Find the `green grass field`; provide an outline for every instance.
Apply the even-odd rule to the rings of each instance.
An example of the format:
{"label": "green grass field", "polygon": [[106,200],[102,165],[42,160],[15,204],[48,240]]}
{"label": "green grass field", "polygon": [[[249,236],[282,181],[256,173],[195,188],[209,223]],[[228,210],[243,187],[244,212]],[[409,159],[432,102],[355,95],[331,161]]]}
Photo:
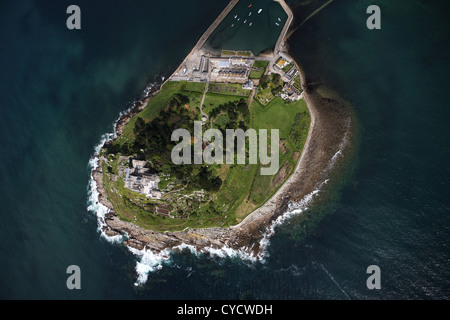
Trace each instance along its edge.
{"label": "green grass field", "polygon": [[269,61],[263,60],[256,60],[253,65],[253,68],[262,68],[266,69],[269,64]]}
{"label": "green grass field", "polygon": [[242,84],[228,83],[210,83],[209,86],[208,92],[210,93],[214,93],[224,95],[232,95],[244,97],[248,97],[250,95],[251,91],[252,90],[242,89]]}
{"label": "green grass field", "polygon": [[[276,185],[272,184],[275,176],[265,176],[260,174],[260,165],[231,165],[225,181],[220,189],[217,193],[217,202],[223,207],[226,214],[235,216],[238,221],[242,220],[245,216],[258,207],[265,203],[282,184],[282,183],[293,171],[297,162],[292,159],[294,151],[300,152],[306,139],[310,121],[307,106],[303,100],[286,104],[282,99],[277,97],[266,106],[262,106],[259,102],[254,101],[251,106],[252,127],[256,130],[263,129],[279,129],[280,140],[284,142],[284,154],[280,149],[279,156],[279,167],[281,168],[286,162],[290,163],[290,170],[281,182]],[[301,145],[295,143],[291,138],[291,129],[294,124],[297,115],[304,114],[303,118],[299,117],[308,125],[306,131],[302,131],[304,138]]]}
{"label": "green grass field", "polygon": [[132,142],[134,137],[133,130],[136,120],[139,116],[146,121],[150,121],[156,117],[165,107],[173,95],[179,92],[188,96],[191,100],[191,107],[199,107],[201,102],[202,95],[205,88],[206,84],[183,81],[177,82],[173,81],[169,81],[162,87],[160,92],[150,100],[148,104],[143,111],[142,111],[136,116],[130,119],[130,121],[124,126],[122,135],[114,142],[121,145],[126,142]]}
{"label": "green grass field", "polygon": [[[203,228],[215,226],[226,226],[236,224],[252,211],[265,203],[283,183],[293,171],[297,162],[293,157],[297,152],[297,160],[305,142],[309,128],[310,119],[307,107],[303,100],[287,103],[277,96],[264,106],[257,100],[253,101],[249,107],[251,121],[250,126],[254,129],[278,129],[282,146],[279,153],[279,168],[286,166],[287,170],[284,175],[262,176],[260,172],[260,165],[217,165],[217,173],[223,182],[219,190],[209,194],[216,208],[220,208],[221,214],[217,215],[205,214],[201,205],[198,212],[188,219],[172,218],[152,213],[144,208],[155,206],[155,201],[124,188],[124,181],[120,178],[116,181],[111,181],[107,172],[110,165],[110,171],[117,174],[117,159],[108,164],[102,163],[104,174],[103,179],[106,192],[117,213],[123,220],[133,221],[141,227],[158,231],[173,230],[181,230],[187,227]],[[124,128],[123,133],[115,143],[133,142],[133,127],[138,116],[147,121],[154,119],[166,106],[168,102],[174,94],[181,93],[189,97],[189,108],[198,108],[205,88],[205,83],[182,82],[167,82],[158,94],[152,98],[146,108],[131,120]],[[242,85],[219,84],[219,93],[208,92],[204,102],[203,111],[208,114],[214,109],[229,102],[247,98],[223,89],[225,87],[239,89]],[[215,120],[217,125],[229,122],[228,114],[220,114]],[[172,180],[168,179],[161,184],[167,185]]]}
{"label": "green grass field", "polygon": [[249,51],[239,51],[238,50],[237,55],[242,56],[248,57],[251,56],[251,52]]}
{"label": "green grass field", "polygon": [[222,50],[221,55],[224,56],[242,56],[247,57],[251,56],[251,52],[249,51],[242,51],[226,50]]}
{"label": "green grass field", "polygon": [[[285,146],[285,154],[280,150],[279,166],[282,167],[285,162],[289,162],[291,166],[291,173],[297,162],[292,159],[293,153],[301,151],[306,140],[310,120],[308,110],[305,102],[301,100],[294,102],[286,103],[280,98],[277,97],[265,107],[256,101],[252,105],[252,112],[254,115],[254,122],[253,124],[255,129],[278,129],[280,138],[283,142]],[[269,199],[272,194],[282,185],[282,183],[275,186],[272,183],[275,176],[264,176],[257,174],[254,181],[252,191],[249,197],[249,202],[253,202],[255,205],[259,206]],[[304,113],[301,124],[307,123],[307,131],[302,131],[304,139],[300,143],[296,144],[291,138],[291,129],[294,124],[296,115]]]}
{"label": "green grass field", "polygon": [[203,107],[203,111],[208,114],[213,109],[219,106],[227,103],[231,101],[237,101],[243,98],[246,100],[248,99],[245,97],[241,97],[234,95],[226,95],[214,93],[209,93],[209,91],[206,95]]}
{"label": "green grass field", "polygon": [[202,82],[188,82],[186,81],[182,86],[182,91],[189,92],[194,92],[203,93],[205,89],[206,85],[206,83]]}
{"label": "green grass field", "polygon": [[227,55],[231,56],[235,54],[235,51],[231,50],[222,50],[221,56],[222,54],[223,56]]}
{"label": "green grass field", "polygon": [[267,67],[270,61],[256,60],[253,65],[252,70],[249,76],[250,79],[260,79],[266,70]]}
{"label": "green grass field", "polygon": [[289,72],[292,68],[294,65],[292,62],[290,63],[282,69],[285,73]]}

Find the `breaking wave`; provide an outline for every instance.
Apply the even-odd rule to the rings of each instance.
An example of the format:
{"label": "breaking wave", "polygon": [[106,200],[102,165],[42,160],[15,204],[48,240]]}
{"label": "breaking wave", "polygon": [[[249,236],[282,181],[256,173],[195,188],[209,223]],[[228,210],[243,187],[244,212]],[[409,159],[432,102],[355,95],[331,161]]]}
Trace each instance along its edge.
{"label": "breaking wave", "polygon": [[127,236],[126,234],[113,236],[108,236],[102,228],[106,226],[105,217],[108,212],[109,214],[109,209],[99,201],[99,196],[100,194],[97,188],[97,183],[93,177],[93,172],[98,168],[99,162],[98,156],[104,144],[116,138],[116,128],[121,118],[131,112],[136,105],[137,102],[148,97],[157,84],[158,83],[148,83],[138,99],[130,103],[128,108],[124,111],[120,112],[118,117],[113,124],[113,133],[106,133],[102,135],[98,144],[94,148],[94,154],[90,159],[88,163],[88,168],[90,171],[90,177],[88,187],[88,191],[87,210],[93,213],[97,217],[98,229],[97,229],[100,233],[102,238],[112,243],[121,243]]}
{"label": "breaking wave", "polygon": [[239,258],[243,261],[249,262],[249,266],[259,260],[258,258],[251,255],[244,249],[236,250],[225,246],[219,249],[208,247],[198,250],[194,246],[183,243],[181,245],[173,247],[171,250],[167,249],[160,251],[162,252],[157,253],[145,248],[141,250],[128,246],[127,247],[130,252],[139,257],[140,260],[136,264],[135,270],[137,274],[137,279],[134,285],[139,286],[143,285],[147,282],[149,273],[162,269],[164,265],[170,265],[172,261],[170,256],[175,253],[187,250],[192,254],[198,257],[205,255],[209,255],[210,257],[222,259],[229,258]]}

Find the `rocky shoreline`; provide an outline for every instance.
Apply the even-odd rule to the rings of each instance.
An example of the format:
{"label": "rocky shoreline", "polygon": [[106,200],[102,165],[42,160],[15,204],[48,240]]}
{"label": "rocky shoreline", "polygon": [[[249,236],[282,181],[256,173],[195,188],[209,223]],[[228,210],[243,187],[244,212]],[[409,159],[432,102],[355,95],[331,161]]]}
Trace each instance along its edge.
{"label": "rocky shoreline", "polygon": [[[144,229],[130,222],[122,221],[116,214],[112,205],[108,200],[103,186],[101,165],[92,170],[92,177],[95,181],[99,194],[98,201],[107,207],[109,211],[101,222],[103,232],[110,237],[126,233],[128,238],[123,244],[140,250],[145,249],[156,253],[185,244],[193,246],[197,251],[202,251],[206,248],[220,249],[227,248],[243,251],[254,257],[259,257],[264,253],[264,246],[261,241],[267,236],[268,229],[275,220],[289,210],[289,204],[298,202],[312,197],[320,187],[323,182],[330,178],[332,167],[329,162],[336,161],[334,156],[345,148],[352,131],[351,113],[346,103],[336,97],[324,93],[320,86],[308,84],[305,74],[301,71],[301,80],[304,91],[303,95],[311,116],[311,123],[309,133],[300,158],[294,171],[288,179],[276,193],[261,207],[252,212],[242,221],[236,225],[224,228],[219,227],[200,229],[188,228],[182,231],[170,232],[156,232]],[[137,113],[144,109],[150,99],[159,92],[160,87],[157,86],[131,109],[118,120],[115,129],[116,139],[121,133],[124,125]],[[112,141],[110,140],[103,147]]]}

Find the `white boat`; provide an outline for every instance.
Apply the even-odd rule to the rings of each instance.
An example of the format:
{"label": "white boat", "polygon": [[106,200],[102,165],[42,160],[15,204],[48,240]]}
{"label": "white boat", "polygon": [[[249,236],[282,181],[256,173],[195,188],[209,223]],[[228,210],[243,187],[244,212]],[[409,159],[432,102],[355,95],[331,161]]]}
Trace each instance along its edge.
{"label": "white boat", "polygon": [[235,20],[237,17],[237,15],[235,15],[234,18]]}
{"label": "white boat", "polygon": [[244,25],[247,21],[248,20],[244,20]]}
{"label": "white boat", "polygon": [[259,9],[258,12],[258,14],[261,13],[263,9]]}
{"label": "white boat", "polygon": [[252,12],[250,12],[249,15],[250,17],[252,14]]}
{"label": "white boat", "polygon": [[240,18],[238,18],[237,21],[240,21]]}
{"label": "white boat", "polygon": [[231,27],[234,27],[234,24],[232,24]]}
{"label": "white boat", "polygon": [[252,22],[250,22],[249,25],[249,27],[252,26]]}
{"label": "white boat", "polygon": [[278,20],[279,21],[281,22],[281,19],[279,17]]}
{"label": "white boat", "polygon": [[279,26],[279,23],[274,23],[278,26]]}

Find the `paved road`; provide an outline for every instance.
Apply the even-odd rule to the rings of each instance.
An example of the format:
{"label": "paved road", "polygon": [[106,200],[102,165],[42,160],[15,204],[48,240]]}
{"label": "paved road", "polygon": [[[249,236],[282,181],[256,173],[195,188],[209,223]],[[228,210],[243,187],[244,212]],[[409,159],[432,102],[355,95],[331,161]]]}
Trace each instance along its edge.
{"label": "paved road", "polygon": [[204,116],[208,117],[203,111],[202,109],[206,95],[207,91],[208,93],[209,83],[209,79],[206,84],[205,89],[200,105],[200,111],[202,116]]}
{"label": "paved road", "polygon": [[288,18],[275,45],[274,52],[276,54],[282,49],[281,47],[284,43],[285,38],[291,24],[293,20],[293,14],[291,10],[284,0],[274,0],[279,3],[281,3],[280,4],[288,16]]}

